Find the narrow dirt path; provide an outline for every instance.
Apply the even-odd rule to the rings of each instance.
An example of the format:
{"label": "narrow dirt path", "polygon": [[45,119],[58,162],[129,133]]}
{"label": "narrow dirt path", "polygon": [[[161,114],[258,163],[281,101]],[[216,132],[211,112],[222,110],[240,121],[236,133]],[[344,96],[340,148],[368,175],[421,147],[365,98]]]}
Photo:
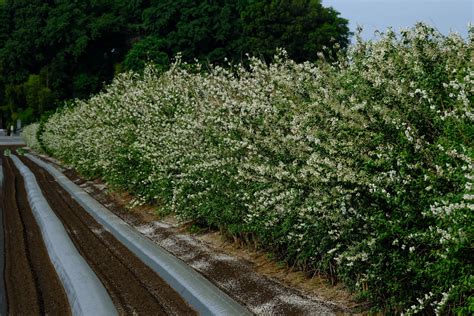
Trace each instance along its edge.
{"label": "narrow dirt path", "polygon": [[61,283],[50,260],[39,229],[28,203],[24,186],[23,179],[19,174],[10,159],[3,155],[3,149],[0,147],[0,154],[4,170],[5,179],[1,198],[2,208],[4,212],[5,234],[5,282],[8,305],[10,315],[71,315],[67,298]]}
{"label": "narrow dirt path", "polygon": [[3,178],[4,180],[3,173],[2,161],[1,154],[1,149],[0,152],[0,315],[7,315],[7,303],[6,299],[5,278],[4,268],[5,266],[5,251],[4,244],[5,246],[4,240],[5,236],[4,231],[4,212],[3,205],[2,201],[4,200],[3,195],[3,189],[4,185]]}
{"label": "narrow dirt path", "polygon": [[127,315],[137,314],[142,315],[191,315],[196,314],[176,292],[152,270],[141,261],[90,216],[54,179],[50,174],[25,157],[19,157],[27,165],[34,174],[50,206],[62,222],[75,245],[104,285],[109,293],[120,314]]}

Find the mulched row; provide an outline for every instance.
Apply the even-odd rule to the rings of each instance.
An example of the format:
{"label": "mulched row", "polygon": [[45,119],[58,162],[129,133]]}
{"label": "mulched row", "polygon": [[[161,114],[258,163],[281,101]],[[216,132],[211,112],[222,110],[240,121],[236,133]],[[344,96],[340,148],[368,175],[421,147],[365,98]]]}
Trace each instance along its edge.
{"label": "mulched row", "polygon": [[1,198],[5,229],[5,269],[4,273],[8,310],[8,315],[71,315],[68,300],[57,274],[50,260],[38,226],[28,203],[23,179],[14,166],[11,160],[3,155],[4,148],[0,148],[0,153],[4,170],[4,183]]}
{"label": "mulched row", "polygon": [[59,185],[49,173],[25,157],[19,157],[27,165],[34,174],[50,206],[62,222],[76,247],[105,286],[120,314],[125,315],[192,315],[197,314],[171,287],[116,239],[98,223]]}

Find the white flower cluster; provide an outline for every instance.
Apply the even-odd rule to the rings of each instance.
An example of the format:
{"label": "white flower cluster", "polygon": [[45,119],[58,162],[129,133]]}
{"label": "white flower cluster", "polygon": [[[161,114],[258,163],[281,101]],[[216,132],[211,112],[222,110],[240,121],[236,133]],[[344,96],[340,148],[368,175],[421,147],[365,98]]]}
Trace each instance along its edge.
{"label": "white flower cluster", "polygon": [[24,127],[21,133],[21,136],[31,149],[32,149],[38,152],[41,152],[41,148],[37,138],[37,132],[39,127],[39,123],[34,123]]}

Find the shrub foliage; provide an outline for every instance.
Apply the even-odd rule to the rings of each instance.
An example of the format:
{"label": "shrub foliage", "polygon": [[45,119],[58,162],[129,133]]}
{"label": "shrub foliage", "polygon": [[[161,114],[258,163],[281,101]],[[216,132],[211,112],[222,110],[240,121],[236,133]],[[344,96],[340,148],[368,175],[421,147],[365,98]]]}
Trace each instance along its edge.
{"label": "shrub foliage", "polygon": [[387,30],[376,42],[360,40],[334,62],[296,63],[280,52],[271,65],[250,57],[249,65],[212,66],[205,70],[178,60],[164,74],[149,65],[141,75],[133,73],[120,74],[106,90],[87,100],[78,100],[48,119],[40,138],[46,149],[87,176],[102,177],[110,184],[133,192],[143,201],[159,202],[163,210],[212,226],[273,251],[281,258],[311,273],[322,273],[342,281],[374,304],[374,308],[399,313],[450,313],[472,311],[473,268],[472,264],[474,192],[474,123],[473,102],[474,78],[472,37],[467,41],[456,35],[444,36],[426,25],[420,24],[399,34]]}

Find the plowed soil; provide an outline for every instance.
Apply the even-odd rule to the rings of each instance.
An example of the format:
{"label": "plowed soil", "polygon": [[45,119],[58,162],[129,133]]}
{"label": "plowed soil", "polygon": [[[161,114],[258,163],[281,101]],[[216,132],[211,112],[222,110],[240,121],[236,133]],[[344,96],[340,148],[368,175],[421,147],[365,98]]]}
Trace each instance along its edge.
{"label": "plowed soil", "polygon": [[5,231],[5,272],[4,272],[8,306],[8,315],[71,315],[68,300],[60,281],[50,260],[38,226],[27,201],[23,180],[14,166],[11,160],[3,155],[3,150],[0,146],[0,154],[4,170],[5,179],[0,198],[4,215]]}
{"label": "plowed soil", "polygon": [[34,174],[50,206],[62,222],[75,245],[104,285],[109,293],[120,314],[125,315],[137,314],[142,315],[192,315],[196,314],[176,292],[152,270],[142,262],[90,216],[54,179],[49,173],[26,158],[20,157]]}

